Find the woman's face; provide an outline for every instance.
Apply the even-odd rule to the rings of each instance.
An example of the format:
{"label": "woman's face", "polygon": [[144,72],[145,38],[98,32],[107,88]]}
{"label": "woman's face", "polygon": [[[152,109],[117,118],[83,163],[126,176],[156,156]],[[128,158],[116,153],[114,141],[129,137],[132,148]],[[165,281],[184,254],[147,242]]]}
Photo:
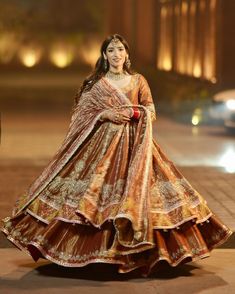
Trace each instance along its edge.
{"label": "woman's face", "polygon": [[128,55],[124,46],[121,41],[115,41],[117,42],[111,41],[108,46],[106,50],[106,54],[103,55],[108,59],[108,61],[111,69],[112,68],[123,68],[123,65],[127,56]]}

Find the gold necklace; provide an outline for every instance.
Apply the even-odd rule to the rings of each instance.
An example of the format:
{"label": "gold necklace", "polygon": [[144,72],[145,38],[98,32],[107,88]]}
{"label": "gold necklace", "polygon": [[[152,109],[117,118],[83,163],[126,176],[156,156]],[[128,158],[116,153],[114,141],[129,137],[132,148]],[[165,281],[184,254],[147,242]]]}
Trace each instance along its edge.
{"label": "gold necklace", "polygon": [[109,70],[106,74],[106,78],[107,77],[114,80],[120,80],[124,78],[125,76],[126,78],[126,75],[123,71],[119,72],[114,72]]}

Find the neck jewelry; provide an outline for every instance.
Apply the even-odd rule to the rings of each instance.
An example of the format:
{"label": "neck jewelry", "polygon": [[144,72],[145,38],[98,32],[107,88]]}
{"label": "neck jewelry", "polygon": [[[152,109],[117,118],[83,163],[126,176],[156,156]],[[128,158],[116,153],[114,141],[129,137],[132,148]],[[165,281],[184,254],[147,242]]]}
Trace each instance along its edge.
{"label": "neck jewelry", "polygon": [[114,72],[109,70],[106,74],[106,78],[107,77],[114,80],[120,80],[124,78],[125,76],[126,78],[126,75],[123,71],[119,72]]}

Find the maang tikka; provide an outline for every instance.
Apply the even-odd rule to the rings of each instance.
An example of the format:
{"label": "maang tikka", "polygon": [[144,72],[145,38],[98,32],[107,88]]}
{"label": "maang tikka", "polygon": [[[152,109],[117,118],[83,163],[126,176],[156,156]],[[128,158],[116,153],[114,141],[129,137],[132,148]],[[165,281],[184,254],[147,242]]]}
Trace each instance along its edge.
{"label": "maang tikka", "polygon": [[[129,57],[129,55],[125,60],[125,64],[127,68],[130,68],[131,64]],[[111,42],[112,43],[113,41],[114,44],[118,42],[120,42],[120,40],[116,37],[114,37]]]}
{"label": "maang tikka", "polygon": [[[130,68],[131,64],[129,57],[129,55],[125,60],[125,64],[127,68]],[[114,45],[119,42],[121,41],[116,37],[114,37],[110,43],[114,43]],[[108,62],[106,58],[104,58],[104,70],[107,70],[108,68]]]}

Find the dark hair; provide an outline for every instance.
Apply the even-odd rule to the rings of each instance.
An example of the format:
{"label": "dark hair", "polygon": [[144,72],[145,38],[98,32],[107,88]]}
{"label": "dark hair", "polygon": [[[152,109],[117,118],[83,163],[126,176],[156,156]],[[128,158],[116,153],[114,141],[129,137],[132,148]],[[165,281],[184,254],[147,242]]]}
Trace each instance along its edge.
{"label": "dark hair", "polygon": [[[94,69],[89,76],[85,78],[81,87],[76,94],[74,99],[75,107],[78,102],[79,98],[83,92],[88,91],[92,88],[92,87],[101,77],[105,75],[105,74],[109,69],[109,64],[107,60],[108,65],[105,69],[104,62],[104,58],[103,53],[106,53],[106,50],[109,44],[114,38],[118,38],[120,41],[124,46],[128,54],[128,55],[130,59],[130,53],[129,46],[127,42],[121,35],[117,34],[113,34],[113,35],[108,36],[103,42],[100,49],[100,56],[97,61]],[[124,63],[123,65],[123,69],[133,76],[134,72],[134,71]]]}

